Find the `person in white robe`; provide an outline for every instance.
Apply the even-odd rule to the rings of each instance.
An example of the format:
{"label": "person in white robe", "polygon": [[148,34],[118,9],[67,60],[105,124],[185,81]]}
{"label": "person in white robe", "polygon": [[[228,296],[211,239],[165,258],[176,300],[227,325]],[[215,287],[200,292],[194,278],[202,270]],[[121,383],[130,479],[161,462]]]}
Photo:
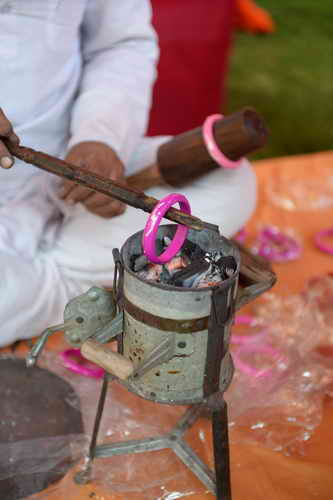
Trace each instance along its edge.
{"label": "person in white robe", "polygon": [[[151,22],[151,8],[149,0],[5,0],[0,2],[0,107],[0,136],[59,157],[112,179],[120,180],[155,161],[157,149],[168,137],[145,138],[158,56],[158,43]],[[126,208],[119,202],[66,181],[12,158],[4,144],[0,141],[0,200],[0,325],[0,348],[17,340],[37,336],[48,326],[62,322],[64,307],[70,299],[84,292],[92,285],[111,286],[113,278],[112,248],[121,246],[130,235],[144,227],[148,214],[132,208]],[[256,202],[256,180],[251,166],[244,160],[243,166],[233,171],[217,170],[199,179],[180,191],[189,199],[194,214],[203,219],[219,225],[222,234],[228,237],[236,233],[246,222],[254,210]],[[148,190],[148,194],[160,199],[174,189],[162,186]]]}

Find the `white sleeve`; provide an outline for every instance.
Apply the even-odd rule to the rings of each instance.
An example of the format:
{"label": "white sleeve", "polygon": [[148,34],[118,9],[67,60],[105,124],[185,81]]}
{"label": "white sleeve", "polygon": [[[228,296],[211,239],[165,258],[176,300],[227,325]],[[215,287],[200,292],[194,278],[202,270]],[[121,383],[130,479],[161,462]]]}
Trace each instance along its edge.
{"label": "white sleeve", "polygon": [[115,150],[126,165],[137,144],[145,133],[150,109],[152,88],[156,73],[156,63],[158,55],[158,46],[155,33],[151,24],[151,8],[149,0],[89,0],[82,26],[82,55],[83,73],[78,95],[74,104],[72,112],[70,148],[82,141],[98,141],[106,143]]}

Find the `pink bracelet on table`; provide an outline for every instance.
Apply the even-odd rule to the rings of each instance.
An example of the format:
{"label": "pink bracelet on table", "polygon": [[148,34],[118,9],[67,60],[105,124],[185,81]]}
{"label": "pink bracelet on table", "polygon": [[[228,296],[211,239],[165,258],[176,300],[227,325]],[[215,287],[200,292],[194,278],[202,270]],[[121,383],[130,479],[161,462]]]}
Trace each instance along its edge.
{"label": "pink bracelet on table", "polygon": [[210,155],[215,161],[219,165],[225,168],[232,169],[238,167],[242,162],[242,158],[236,161],[231,160],[224,155],[217,144],[214,136],[214,132],[213,127],[215,122],[225,117],[221,114],[214,114],[207,117],[204,122],[202,130],[204,142]]}
{"label": "pink bracelet on table", "polygon": [[324,238],[333,236],[333,228],[329,228],[318,232],[315,236],[315,243],[317,247],[318,248],[323,252],[333,255],[333,247],[324,242]]}
{"label": "pink bracelet on table", "polygon": [[176,203],[179,203],[180,209],[184,212],[191,214],[191,208],[189,203],[185,196],[176,193],[172,193],[159,201],[148,218],[143,234],[142,244],[144,253],[149,260],[150,261],[157,264],[164,264],[168,262],[178,253],[184,242],[187,236],[189,229],[188,227],[180,224],[177,225],[177,229],[174,237],[167,249],[163,253],[158,256],[156,253],[156,241],[159,225],[166,212]]}
{"label": "pink bracelet on table", "polygon": [[275,360],[281,358],[281,354],[278,350],[267,344],[261,345],[252,344],[248,343],[241,346],[237,350],[233,355],[234,362],[236,367],[241,371],[247,375],[258,378],[259,377],[267,377],[273,372],[273,368],[269,368],[261,370],[241,360],[240,354],[246,353],[263,354],[267,355],[270,359]]}
{"label": "pink bracelet on table", "polygon": [[[263,354],[267,355],[273,360],[284,358],[278,349],[276,349],[269,344],[261,342],[263,338],[268,332],[268,328],[264,327],[260,332],[254,335],[238,335],[232,334],[231,339],[231,343],[239,346],[236,351],[234,351],[232,355],[237,369],[245,374],[255,378],[268,376],[273,372],[273,368],[269,368],[261,370],[242,360],[240,355],[244,353]],[[237,315],[235,319],[235,325],[247,325],[254,328],[258,323],[256,317],[249,315]]]}
{"label": "pink bracelet on table", "polygon": [[87,377],[96,378],[102,378],[104,375],[104,370],[96,365],[90,362],[83,357],[79,349],[68,349],[59,354],[62,359],[65,367],[73,372]]}
{"label": "pink bracelet on table", "polygon": [[274,226],[265,226],[259,234],[256,250],[259,255],[269,260],[281,262],[284,261],[295,260],[301,256],[301,247],[295,238],[283,233],[277,228]]}

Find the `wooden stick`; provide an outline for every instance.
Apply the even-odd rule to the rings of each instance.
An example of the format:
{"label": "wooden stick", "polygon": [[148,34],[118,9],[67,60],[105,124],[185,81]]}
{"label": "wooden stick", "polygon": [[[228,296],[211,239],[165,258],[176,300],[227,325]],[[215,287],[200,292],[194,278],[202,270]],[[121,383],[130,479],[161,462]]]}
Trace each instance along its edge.
{"label": "wooden stick", "polygon": [[134,366],[132,362],[120,354],[114,352],[109,348],[107,346],[103,345],[92,339],[88,339],[81,347],[81,353],[84,358],[96,364],[101,367],[109,373],[117,377],[122,380],[126,380],[134,371]]}
{"label": "wooden stick", "polygon": [[[121,183],[107,179],[92,172],[70,164],[57,158],[35,150],[21,146],[15,145],[5,140],[6,146],[12,155],[22,160],[27,163],[32,164],[41,169],[72,181],[116,199],[126,204],[150,213],[157,204],[159,200],[145,195],[145,193]],[[165,218],[197,230],[209,229],[218,232],[218,226],[204,221],[192,215],[187,214],[177,209],[172,208],[165,214]]]}

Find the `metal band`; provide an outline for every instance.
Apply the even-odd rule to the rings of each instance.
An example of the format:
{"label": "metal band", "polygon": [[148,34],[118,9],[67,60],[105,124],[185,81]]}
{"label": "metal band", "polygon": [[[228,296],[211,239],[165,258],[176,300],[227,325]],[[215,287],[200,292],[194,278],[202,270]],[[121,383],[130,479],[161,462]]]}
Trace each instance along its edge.
{"label": "metal band", "polygon": [[190,320],[189,319],[177,320],[156,316],[145,311],[132,304],[125,296],[124,299],[124,310],[132,317],[143,324],[165,331],[185,334],[186,333],[193,333],[205,330],[208,328],[208,324],[209,316]]}
{"label": "metal band", "polygon": [[225,337],[234,313],[234,288],[238,285],[235,279],[228,289],[221,287],[212,289],[211,304],[211,310],[208,329],[208,338],[206,359],[205,374],[203,388],[204,396],[207,397],[220,391],[220,381],[221,363],[227,352],[229,347]]}

